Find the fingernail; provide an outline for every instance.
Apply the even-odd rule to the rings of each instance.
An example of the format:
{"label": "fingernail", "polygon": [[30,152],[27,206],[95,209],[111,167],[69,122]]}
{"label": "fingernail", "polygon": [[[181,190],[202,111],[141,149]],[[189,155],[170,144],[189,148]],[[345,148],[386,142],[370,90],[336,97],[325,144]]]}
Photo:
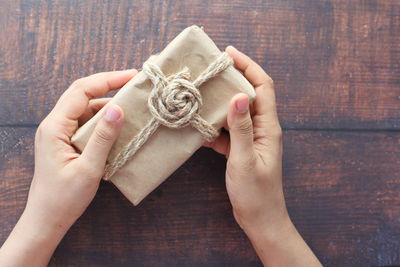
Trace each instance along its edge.
{"label": "fingernail", "polygon": [[106,112],[104,116],[104,117],[107,121],[114,122],[118,120],[121,116],[121,114],[117,107],[114,105],[109,105],[107,108]]}
{"label": "fingernail", "polygon": [[249,102],[248,97],[244,97],[246,98],[242,98],[238,100],[237,100],[236,104],[236,108],[239,113],[243,113],[247,112],[249,104]]}
{"label": "fingernail", "polygon": [[237,51],[239,50],[235,48],[235,47],[231,45],[227,46],[230,47],[232,50]]}

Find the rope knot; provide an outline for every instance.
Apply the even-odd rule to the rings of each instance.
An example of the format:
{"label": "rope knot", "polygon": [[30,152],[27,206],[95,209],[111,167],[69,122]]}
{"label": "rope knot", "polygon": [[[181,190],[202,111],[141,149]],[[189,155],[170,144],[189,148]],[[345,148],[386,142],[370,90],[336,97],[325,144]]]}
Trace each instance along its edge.
{"label": "rope knot", "polygon": [[111,162],[106,165],[104,179],[107,180],[135,154],[140,148],[157,129],[161,125],[171,128],[183,128],[190,124],[193,127],[198,130],[207,141],[211,141],[219,135],[219,132],[199,115],[203,103],[199,88],[204,83],[233,64],[233,61],[228,54],[224,52],[201,73],[194,81],[190,81],[190,73],[187,67],[177,73],[166,77],[162,71],[157,65],[150,61],[145,62],[143,66],[143,70],[153,84],[147,103],[150,111],[153,117],[146,125],[118,154]]}
{"label": "rope knot", "polygon": [[154,87],[148,99],[148,107],[154,118],[163,125],[172,128],[181,128],[187,126],[193,120],[194,120],[202,105],[202,99],[199,91],[190,80],[190,73],[187,67],[181,71],[166,78],[157,65],[146,62],[142,68],[154,83]]}

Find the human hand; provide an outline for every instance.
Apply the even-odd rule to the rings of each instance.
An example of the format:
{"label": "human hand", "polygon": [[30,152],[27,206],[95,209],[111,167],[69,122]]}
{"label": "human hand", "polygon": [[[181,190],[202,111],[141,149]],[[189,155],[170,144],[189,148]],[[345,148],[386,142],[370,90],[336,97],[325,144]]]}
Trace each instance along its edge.
{"label": "human hand", "polygon": [[206,145],[227,156],[226,183],[227,190],[233,209],[233,213],[237,222],[246,233],[265,227],[272,232],[288,221],[288,217],[282,187],[282,133],[277,114],[272,79],[264,72],[262,68],[248,57],[234,48],[230,46],[225,50],[234,60],[236,67],[244,73],[244,75],[255,88],[256,98],[254,102],[250,104],[247,94],[240,93],[233,97],[229,108],[227,120],[227,128],[229,134],[223,132],[215,141]]}
{"label": "human hand", "polygon": [[222,133],[214,142],[204,144],[227,157],[226,180],[226,186],[235,219],[248,236],[264,264],[268,266],[320,266],[319,262],[297,231],[290,219],[286,207],[282,184],[282,132],[279,122],[276,108],[274,88],[272,79],[267,75],[261,67],[247,56],[230,46],[225,50],[234,60],[236,68],[242,71],[244,75],[255,88],[257,98],[250,105],[247,94],[240,93],[233,97],[229,108],[226,127],[230,134]]}
{"label": "human hand", "polygon": [[82,154],[77,153],[70,143],[70,139],[77,129],[79,125],[90,119],[109,99],[92,99],[104,95],[112,90],[119,89],[136,74],[137,70],[129,70],[95,74],[75,81],[67,91],[62,95],[52,111],[39,125],[35,138],[35,171],[30,190],[26,209],[38,214],[47,223],[52,221],[65,229],[69,228],[76,219],[82,214],[93,198],[95,194],[104,171],[105,163],[109,152],[118,135],[123,122],[123,111],[116,105],[110,105],[104,110],[103,117],[98,123]]}
{"label": "human hand", "polygon": [[[80,125],[88,120],[107,103],[109,99],[92,99],[104,95],[112,90],[119,89],[136,74],[137,70],[128,70],[94,74],[76,81],[64,93],[60,98],[54,108],[38,127],[35,138],[35,170],[29,193],[26,207],[19,221],[8,239],[0,251],[0,265],[5,266],[7,262],[14,266],[18,266],[18,261],[7,261],[14,250],[9,247],[18,247],[17,252],[27,254],[28,258],[18,257],[21,266],[28,265],[32,266],[46,264],[56,246],[69,228],[82,214],[92,200],[97,190],[104,171],[105,163],[109,152],[118,135],[123,122],[123,112],[116,104],[109,104],[105,109],[98,123],[83,152],[79,155],[70,143],[70,139]],[[37,247],[41,248],[37,252]]]}

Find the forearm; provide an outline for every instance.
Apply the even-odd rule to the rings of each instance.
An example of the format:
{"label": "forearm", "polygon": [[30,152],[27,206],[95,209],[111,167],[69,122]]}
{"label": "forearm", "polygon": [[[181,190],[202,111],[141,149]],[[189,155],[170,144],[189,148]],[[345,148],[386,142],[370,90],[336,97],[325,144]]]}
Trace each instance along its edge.
{"label": "forearm", "polygon": [[319,261],[300,235],[292,223],[289,218],[287,222],[283,223],[274,231],[269,230],[265,227],[262,229],[253,229],[247,232],[252,244],[261,260],[265,266],[305,266],[309,267],[316,266],[322,266]]}
{"label": "forearm", "polygon": [[55,249],[65,233],[66,229],[59,228],[51,222],[49,223],[43,222],[38,216],[33,214],[29,211],[25,210],[8,238],[0,249],[0,266],[47,266],[48,263]]}

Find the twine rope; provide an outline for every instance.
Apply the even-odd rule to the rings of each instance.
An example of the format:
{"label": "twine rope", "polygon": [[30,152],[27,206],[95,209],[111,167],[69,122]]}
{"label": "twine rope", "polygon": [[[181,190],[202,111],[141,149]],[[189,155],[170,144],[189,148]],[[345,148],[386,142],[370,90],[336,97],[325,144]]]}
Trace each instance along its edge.
{"label": "twine rope", "polygon": [[199,114],[202,104],[202,98],[198,88],[204,83],[226,69],[233,64],[233,60],[228,54],[224,52],[213,62],[192,82],[190,80],[190,73],[187,67],[175,74],[166,77],[158,66],[150,61],[146,61],[143,66],[143,71],[153,83],[153,87],[149,96],[147,104],[152,117],[141,131],[126,144],[113,160],[108,163],[105,169],[104,180],[109,180],[115,173],[120,168],[136,153],[161,125],[171,128],[182,128],[190,125],[199,131],[207,141],[211,141],[217,137],[219,133],[214,127],[202,118]]}

